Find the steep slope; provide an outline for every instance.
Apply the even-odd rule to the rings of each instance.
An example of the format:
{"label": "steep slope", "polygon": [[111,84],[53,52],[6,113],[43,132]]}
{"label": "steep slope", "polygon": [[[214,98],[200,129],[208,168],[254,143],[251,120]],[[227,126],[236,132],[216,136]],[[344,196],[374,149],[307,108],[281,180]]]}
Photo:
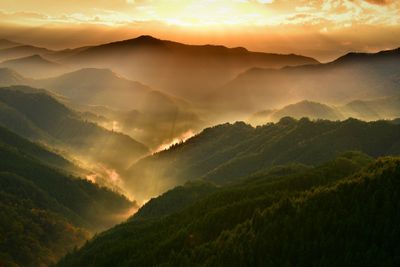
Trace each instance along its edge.
{"label": "steep slope", "polygon": [[65,171],[71,173],[78,173],[83,171],[64,158],[57,154],[48,150],[44,147],[37,144],[31,142],[0,126],[0,144],[4,144],[15,148],[27,155],[54,168]]}
{"label": "steep slope", "polygon": [[27,77],[36,78],[41,78],[54,76],[66,71],[66,68],[58,64],[45,59],[39,55],[30,56],[14,59],[3,61],[0,65],[0,67],[10,68],[18,72]]}
{"label": "steep slope", "polygon": [[[373,157],[400,153],[400,127],[389,122],[381,121],[367,123],[353,119],[335,122],[327,121],[311,121],[307,119],[295,120],[291,118],[284,118],[277,122],[254,128],[241,122],[233,124],[226,124],[206,129],[201,133],[182,144],[176,145],[169,149],[145,158],[132,165],[128,172],[129,178],[129,189],[140,199],[146,199],[186,181],[202,177],[210,181],[220,184],[228,184],[265,168],[276,165],[294,162],[314,165],[332,159],[340,153],[349,150],[359,150]],[[136,190],[138,186],[143,190]]]}
{"label": "steep slope", "polygon": [[205,198],[219,189],[216,186],[210,183],[199,181],[191,181],[182,186],[176,187],[164,193],[160,196],[150,200],[143,206],[132,216],[130,220],[145,220],[158,219],[162,217],[177,213],[185,209],[193,204],[198,201]]}
{"label": "steep slope", "polygon": [[[24,87],[0,88],[0,102],[4,108],[0,110],[8,112],[0,115],[0,124],[23,136],[48,144],[89,165],[90,170],[97,165],[101,165],[101,169],[106,169],[105,173],[115,170],[118,172],[122,169],[126,168],[129,163],[148,153],[148,149],[142,144],[123,134],[107,130],[93,123],[90,123],[81,119],[78,113],[71,110],[47,94],[43,93],[30,87],[31,92]],[[7,116],[10,114],[14,115],[12,120]]]}
{"label": "steep slope", "polygon": [[241,111],[250,111],[255,112],[262,109],[271,109],[305,99],[325,103],[333,103],[340,105],[350,101],[398,95],[399,75],[398,70],[400,66],[400,49],[396,49],[372,54],[361,54],[351,53],[331,63],[308,66],[288,67],[278,70],[256,68],[245,72],[218,90],[214,96],[219,108]]}
{"label": "steep slope", "polygon": [[282,55],[251,52],[243,48],[227,48],[222,46],[202,45],[188,45],[170,41],[162,40],[149,36],[141,36],[137,38],[91,47],[64,59],[62,62],[81,67],[110,68],[133,80],[144,82],[154,88],[160,88],[172,94],[192,100],[198,99],[209,93],[211,88],[218,86],[232,78],[239,73],[251,67],[281,67],[291,65],[313,64],[318,63],[315,59],[294,55]]}
{"label": "steep slope", "polygon": [[[69,107],[82,112],[84,119],[98,124],[108,129],[121,131],[150,147],[152,151],[157,151],[159,147],[172,143],[200,130],[206,125],[199,115],[200,111],[187,101],[150,88],[140,83],[128,80],[107,69],[83,69],[51,78],[35,80],[26,78],[11,69],[5,68],[0,68],[0,86],[27,85],[39,88],[45,88],[49,91],[41,90],[41,92],[48,94]],[[9,121],[10,119],[19,116],[0,103],[0,108],[5,109],[0,115]],[[30,126],[23,131],[30,132],[30,137],[37,136],[39,130],[33,130],[34,126]],[[25,128],[29,123],[20,123],[18,127]],[[29,91],[28,87],[19,87],[19,90]]]}
{"label": "steep slope", "polygon": [[123,132],[149,146],[154,151],[163,144],[168,144],[185,133],[199,131],[204,124],[200,118],[197,111],[192,104],[184,100],[150,88],[140,83],[128,80],[107,69],[92,69],[83,69],[56,77],[48,79],[35,81],[33,84],[37,87],[44,88],[68,98],[66,104],[85,113],[89,112],[98,116],[88,116],[87,118],[109,129],[115,129]]}
{"label": "steep slope", "polygon": [[288,166],[252,177],[242,183],[221,189],[180,212],[157,220],[129,221],[101,234],[87,244],[81,249],[65,257],[58,266],[175,266],[263,266],[267,263],[274,266],[289,265],[309,266],[314,264],[320,266],[328,263],[333,266],[368,265],[382,265],[395,266],[400,262],[397,256],[400,218],[398,215],[400,158],[381,158],[364,167],[371,160],[361,154],[348,153],[333,161],[317,167],[311,168]]}
{"label": "steep slope", "polygon": [[71,168],[71,164],[60,156],[5,129],[0,127],[0,204],[1,208],[0,225],[0,235],[4,238],[0,239],[0,264],[7,266],[46,266],[54,262],[68,251],[75,247],[80,245],[88,238],[89,234],[113,225],[121,220],[121,214],[125,214],[135,207],[135,203],[131,202],[121,195],[87,181],[69,175],[67,170]]}

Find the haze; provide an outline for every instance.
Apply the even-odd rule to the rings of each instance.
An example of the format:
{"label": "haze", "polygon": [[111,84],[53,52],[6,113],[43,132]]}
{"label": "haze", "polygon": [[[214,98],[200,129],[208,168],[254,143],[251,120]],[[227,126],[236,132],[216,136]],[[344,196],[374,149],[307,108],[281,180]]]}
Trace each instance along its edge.
{"label": "haze", "polygon": [[282,53],[293,53],[311,56],[323,62],[331,60],[350,51],[373,52],[390,49],[400,46],[400,2],[391,0],[265,0],[205,0],[195,1],[173,0],[169,1],[131,0],[106,1],[102,0],[59,1],[55,4],[49,0],[36,1],[26,0],[5,0],[0,2],[0,37],[26,43],[58,49],[98,44],[112,41],[132,38],[144,34],[156,36],[160,38],[192,44],[222,44],[231,47],[242,46],[255,51]]}

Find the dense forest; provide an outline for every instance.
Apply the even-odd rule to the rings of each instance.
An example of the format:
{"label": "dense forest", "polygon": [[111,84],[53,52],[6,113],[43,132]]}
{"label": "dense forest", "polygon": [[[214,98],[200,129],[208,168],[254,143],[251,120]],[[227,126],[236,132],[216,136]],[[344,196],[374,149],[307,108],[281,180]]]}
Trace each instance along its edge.
{"label": "dense forest", "polygon": [[68,174],[70,170],[78,170],[80,169],[62,157],[5,129],[0,126],[0,252],[0,266],[46,266],[56,261],[68,251],[81,244],[91,236],[94,232],[102,230],[114,224],[120,220],[114,217],[131,209],[136,205],[121,195],[82,179]]}
{"label": "dense forest", "polygon": [[[147,218],[139,213],[126,223],[117,226],[97,236],[81,249],[66,256],[57,266],[65,267],[70,266],[319,266],[323,265],[338,266],[397,266],[400,262],[398,241],[400,237],[399,196],[400,158],[387,157],[374,160],[366,155],[358,152],[348,152],[333,160],[315,167],[292,164],[281,166],[276,166],[252,176],[237,184],[220,188],[204,197],[200,198],[188,207],[167,213],[161,204],[151,201],[141,209],[152,209],[152,213]],[[160,197],[171,206],[174,202],[170,201],[173,190]],[[178,189],[175,194],[180,195],[183,189]],[[201,192],[204,188],[198,185]]]}
{"label": "dense forest", "polygon": [[[274,165],[280,165],[290,163],[298,163],[310,165],[320,164],[333,159],[342,153],[351,150],[361,151],[373,157],[396,154],[400,154],[400,127],[390,121],[379,121],[367,122],[354,119],[349,119],[342,121],[317,120],[313,121],[306,118],[298,120],[288,117],[284,117],[278,122],[256,127],[240,122],[232,124],[227,123],[207,128],[197,135],[183,143],[175,145],[169,149],[140,160],[129,168],[128,174],[131,178],[128,182],[134,193],[139,197],[147,192],[156,195],[161,193],[177,184],[195,179],[202,178],[214,183],[222,185],[228,184]],[[142,190],[134,190],[138,185]],[[142,191],[148,187],[150,191]],[[154,186],[156,183],[160,188]],[[148,194],[142,197],[147,198]]]}

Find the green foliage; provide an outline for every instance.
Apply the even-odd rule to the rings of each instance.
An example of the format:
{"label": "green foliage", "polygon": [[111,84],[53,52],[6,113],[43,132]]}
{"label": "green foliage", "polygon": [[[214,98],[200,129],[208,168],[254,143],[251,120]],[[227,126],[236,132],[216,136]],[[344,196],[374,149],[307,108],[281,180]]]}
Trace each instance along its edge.
{"label": "green foliage", "polygon": [[0,127],[0,266],[46,266],[57,261],[62,255],[83,243],[89,236],[92,231],[101,230],[114,224],[118,221],[114,216],[128,211],[134,204],[121,195],[87,181],[66,174],[65,167],[70,167],[71,163],[40,146],[22,138]]}
{"label": "green foliage", "polygon": [[21,152],[39,160],[44,163],[51,166],[62,170],[76,172],[80,171],[80,169],[59,155],[49,151],[45,148],[40,146],[25,139],[0,126],[0,144],[3,144],[14,147],[16,149]]}
{"label": "green foliage", "polygon": [[[149,220],[132,220],[104,232],[89,242],[81,249],[68,255],[59,262],[57,266],[65,267],[72,266],[319,266],[323,265],[338,266],[397,266],[400,262],[398,241],[400,237],[399,194],[400,158],[382,158],[372,162],[372,158],[357,152],[346,152],[334,160],[316,167],[297,165],[275,167],[257,174],[236,185],[223,187],[179,212]],[[169,200],[165,195],[160,197],[158,201]],[[153,205],[150,201],[147,205]]]}
{"label": "green foliage", "polygon": [[[115,168],[124,168],[129,160],[134,160],[148,152],[147,148],[142,144],[123,134],[109,131],[95,124],[82,120],[79,114],[69,109],[47,93],[40,91],[42,90],[21,86],[16,86],[7,88],[0,88],[0,125],[4,126],[22,136],[36,141],[40,141],[50,145],[65,149],[69,152],[76,153],[93,160],[104,163]],[[9,119],[10,113],[13,119]]]}
{"label": "green foliage", "polygon": [[55,261],[73,248],[82,244],[89,236],[88,232],[75,226],[67,218],[72,216],[70,211],[69,211],[52,198],[45,192],[26,179],[9,173],[0,173],[0,266],[13,266],[12,263],[22,266],[38,266],[47,265]]}
{"label": "green foliage", "polygon": [[242,178],[273,166],[291,163],[297,163],[309,165],[317,165],[333,159],[345,151],[360,151],[372,157],[400,154],[400,125],[395,125],[387,121],[365,122],[353,119],[335,122],[322,120],[312,121],[305,118],[298,120],[286,117],[274,124],[269,124],[254,128],[241,122],[233,124],[225,124],[206,129],[201,133],[182,144],[177,145],[170,149],[145,158],[132,165],[129,171],[131,187],[138,186],[150,186],[146,182],[163,181],[171,181],[172,177],[180,182],[201,178],[222,185],[238,181]]}
{"label": "green foliage", "polygon": [[132,220],[156,219],[164,216],[176,213],[188,207],[199,200],[204,198],[214,192],[218,190],[218,188],[210,183],[199,181],[192,181],[168,191],[160,196],[152,199],[139,209],[131,219]]}

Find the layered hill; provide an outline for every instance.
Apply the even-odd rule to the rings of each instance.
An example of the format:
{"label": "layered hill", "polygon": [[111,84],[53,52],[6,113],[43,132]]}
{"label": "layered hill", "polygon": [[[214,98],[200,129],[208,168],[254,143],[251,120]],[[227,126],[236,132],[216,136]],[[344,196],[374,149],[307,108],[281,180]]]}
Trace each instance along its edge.
{"label": "layered hill", "polygon": [[67,69],[59,64],[48,60],[39,55],[30,56],[14,59],[4,61],[0,63],[0,67],[9,68],[14,70],[26,77],[37,78],[51,77],[57,75],[61,73],[66,72]]}
{"label": "layered hill", "polygon": [[275,110],[266,110],[260,111],[252,115],[248,120],[252,125],[262,125],[269,122],[275,122],[279,121],[282,117],[292,117],[296,119],[300,119],[306,117],[313,120],[315,119],[338,120],[342,119],[345,117],[338,108],[332,107],[328,105],[316,102],[304,100],[296,103],[285,106],[283,108]]}
{"label": "layered hill", "polygon": [[108,168],[119,171],[127,167],[129,163],[149,153],[147,147],[126,135],[105,129],[93,123],[86,121],[76,112],[66,107],[50,95],[42,91],[33,88],[17,86],[0,89],[0,124],[23,136],[32,140],[44,143],[61,151],[65,151],[68,155],[90,165],[84,167],[95,167],[91,164],[97,165],[101,164],[101,169],[105,168],[109,172]]}
{"label": "layered hill", "polygon": [[64,96],[69,100],[64,103],[83,112],[89,112],[98,116],[88,116],[89,119],[110,129],[115,129],[126,133],[149,146],[154,150],[164,143],[169,143],[175,138],[187,132],[200,130],[203,124],[197,111],[192,104],[184,100],[151,88],[138,82],[126,79],[107,69],[83,69],[48,79],[37,80],[32,83],[37,87],[46,88],[52,92]]}
{"label": "layered hill", "polygon": [[400,48],[395,50],[385,51],[373,54],[351,53],[342,57],[331,63],[306,66],[288,67],[278,70],[255,68],[245,72],[222,87],[214,95],[216,108],[234,111],[249,111],[256,112],[262,109],[274,109],[304,99],[325,103],[333,103],[337,105],[342,105],[350,101],[392,96],[398,96],[400,57]]}
{"label": "layered hill", "polygon": [[47,79],[39,80],[36,84],[43,88],[47,88],[70,99],[74,103],[88,105],[94,105],[107,106],[115,109],[130,110],[138,107],[147,93],[151,91],[152,89],[138,82],[128,80],[107,69],[100,69],[88,68],[71,72]]}
{"label": "layered hill", "polygon": [[278,122],[281,118],[289,116],[298,119],[305,117],[312,119],[341,120],[348,118],[356,118],[368,121],[384,119],[389,120],[395,119],[400,117],[400,96],[392,96],[374,99],[364,100],[358,100],[352,101],[343,105],[334,106],[306,100],[285,106],[279,109],[265,110],[260,111],[252,115],[248,120],[252,125],[262,125],[269,122]]}
{"label": "layered hill", "polygon": [[277,68],[287,66],[310,64],[315,64],[319,62],[311,58],[295,55],[285,55],[251,52],[243,48],[228,48],[223,46],[203,45],[188,45],[170,41],[162,40],[149,36],[141,36],[137,38],[90,47],[62,59],[61,62],[80,68],[85,67],[109,68],[133,80],[140,81],[154,88],[159,88],[178,96],[191,100],[206,96],[212,89],[223,84],[234,77],[239,73],[253,67],[268,67]]}
{"label": "layered hill", "polygon": [[22,44],[22,45],[13,46],[5,48],[0,49],[0,61],[15,59],[25,57],[36,55],[43,55],[52,52],[52,51],[46,48],[33,46],[31,45],[26,45]]}
{"label": "layered hill", "polygon": [[5,87],[5,86],[20,85],[26,85],[31,83],[33,81],[32,80],[21,75],[15,71],[11,69],[7,68],[0,68],[0,86]]}
{"label": "layered hill", "polygon": [[[153,89],[138,82],[128,80],[107,69],[83,69],[67,73],[51,78],[34,80],[24,77],[17,72],[8,68],[0,68],[0,86],[27,85],[38,88],[45,88],[49,91],[40,90],[50,95],[67,106],[82,113],[81,117],[111,130],[121,131],[145,144],[155,151],[162,145],[170,143],[174,140],[190,133],[199,131],[205,123],[200,117],[201,112],[188,101]],[[27,124],[20,124],[21,128]]]}
{"label": "layered hill", "polygon": [[16,42],[5,39],[0,39],[0,49],[10,48],[13,47],[20,46],[21,44]]}

